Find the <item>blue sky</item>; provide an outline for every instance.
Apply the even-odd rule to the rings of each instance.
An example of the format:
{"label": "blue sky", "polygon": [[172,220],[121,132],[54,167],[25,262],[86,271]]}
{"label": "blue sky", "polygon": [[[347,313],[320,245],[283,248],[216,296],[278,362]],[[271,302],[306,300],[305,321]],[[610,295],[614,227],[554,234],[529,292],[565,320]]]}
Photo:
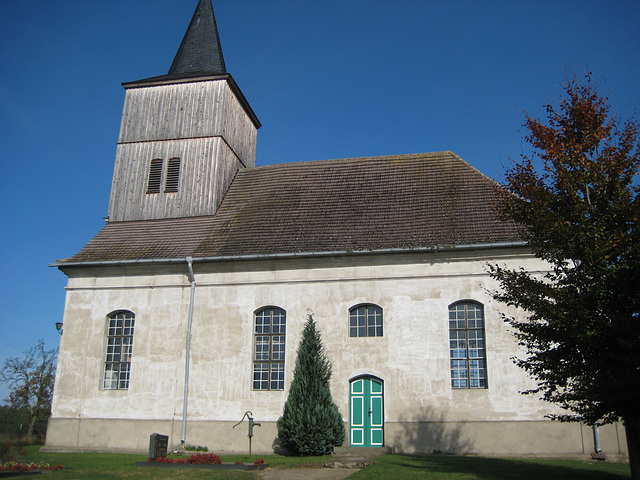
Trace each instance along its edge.
{"label": "blue sky", "polygon": [[[614,111],[627,118],[640,107],[640,3],[636,0],[493,1],[347,0],[297,1],[289,0],[213,0],[226,64],[263,125],[258,134],[257,164],[451,150],[489,176],[499,180],[510,158],[518,158],[524,147],[523,112],[539,117],[544,116],[543,104],[557,100],[565,77],[591,70],[602,83],[601,91],[611,97]],[[53,325],[63,317],[66,276],[48,264],[77,252],[101,227],[106,214],[124,94],[121,83],[167,73],[198,0],[32,0],[3,2],[0,23],[0,134],[2,149],[1,201],[3,274],[0,292],[3,309],[0,360],[18,355],[42,337],[50,348],[56,348],[59,338]],[[6,389],[0,386],[0,401],[6,397]]]}

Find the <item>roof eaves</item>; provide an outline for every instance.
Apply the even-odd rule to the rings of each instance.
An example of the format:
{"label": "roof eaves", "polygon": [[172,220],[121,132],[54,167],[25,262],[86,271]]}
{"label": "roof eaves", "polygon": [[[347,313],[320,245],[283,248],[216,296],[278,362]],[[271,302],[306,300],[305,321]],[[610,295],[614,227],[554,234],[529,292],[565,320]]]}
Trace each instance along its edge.
{"label": "roof eaves", "polygon": [[[193,262],[227,261],[232,260],[240,261],[245,260],[257,260],[279,258],[294,258],[362,255],[390,254],[403,253],[427,253],[431,252],[480,249],[491,249],[521,247],[526,246],[526,242],[522,241],[497,243],[442,246],[409,248],[392,248],[384,249],[351,251],[347,250],[333,251],[300,252],[220,256],[192,257]],[[58,261],[48,266],[62,268],[71,267],[109,266],[139,264],[165,264],[186,262],[186,257],[178,258],[148,259],[107,260],[103,261],[86,261],[72,262]]]}

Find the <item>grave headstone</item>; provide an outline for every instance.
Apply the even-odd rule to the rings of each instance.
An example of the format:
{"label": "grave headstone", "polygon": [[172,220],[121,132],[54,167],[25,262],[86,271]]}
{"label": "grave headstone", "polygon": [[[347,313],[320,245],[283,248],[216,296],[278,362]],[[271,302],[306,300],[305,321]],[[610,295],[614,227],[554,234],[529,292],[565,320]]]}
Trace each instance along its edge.
{"label": "grave headstone", "polygon": [[150,434],[149,454],[149,458],[154,460],[160,457],[166,457],[168,449],[168,435],[163,435],[156,433]]}

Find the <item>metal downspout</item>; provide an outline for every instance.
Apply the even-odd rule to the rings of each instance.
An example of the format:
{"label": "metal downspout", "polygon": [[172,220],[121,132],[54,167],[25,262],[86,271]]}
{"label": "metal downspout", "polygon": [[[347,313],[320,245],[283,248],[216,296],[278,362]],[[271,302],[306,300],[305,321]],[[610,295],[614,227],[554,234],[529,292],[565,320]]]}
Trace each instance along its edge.
{"label": "metal downspout", "polygon": [[185,366],[185,382],[184,389],[183,410],[182,421],[181,444],[184,445],[186,438],[187,415],[188,401],[189,380],[190,358],[190,353],[191,333],[196,282],[193,270],[193,257],[186,257],[186,260],[188,268],[188,277],[191,285],[190,294],[190,298],[187,333],[186,343]]}
{"label": "metal downspout", "polygon": [[594,447],[595,453],[597,454],[602,452],[601,444],[600,439],[599,428],[598,424],[594,424],[592,428],[593,429]]}

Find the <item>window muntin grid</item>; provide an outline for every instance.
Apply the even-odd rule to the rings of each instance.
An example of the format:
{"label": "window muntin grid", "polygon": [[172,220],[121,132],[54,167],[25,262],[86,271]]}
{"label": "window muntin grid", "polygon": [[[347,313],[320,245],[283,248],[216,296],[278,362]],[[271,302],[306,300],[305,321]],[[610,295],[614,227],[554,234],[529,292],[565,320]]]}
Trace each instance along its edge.
{"label": "window muntin grid", "polygon": [[368,304],[352,308],[350,311],[349,324],[349,337],[379,337],[383,336],[383,319],[382,308],[372,304]]}
{"label": "window muntin grid", "polygon": [[130,380],[132,350],[133,348],[133,339],[135,323],[135,316],[132,312],[126,311],[121,311],[113,314],[109,317],[105,364],[103,380],[103,388],[113,390],[128,389]]}
{"label": "window muntin grid", "polygon": [[253,390],[284,390],[284,368],[286,345],[286,313],[283,309],[276,307],[270,307],[258,311],[255,315],[254,346],[253,373]]}
{"label": "window muntin grid", "polygon": [[449,306],[449,337],[451,380],[451,386],[456,389],[477,388],[487,388],[487,377],[484,311],[483,306],[475,302],[459,302]]}

